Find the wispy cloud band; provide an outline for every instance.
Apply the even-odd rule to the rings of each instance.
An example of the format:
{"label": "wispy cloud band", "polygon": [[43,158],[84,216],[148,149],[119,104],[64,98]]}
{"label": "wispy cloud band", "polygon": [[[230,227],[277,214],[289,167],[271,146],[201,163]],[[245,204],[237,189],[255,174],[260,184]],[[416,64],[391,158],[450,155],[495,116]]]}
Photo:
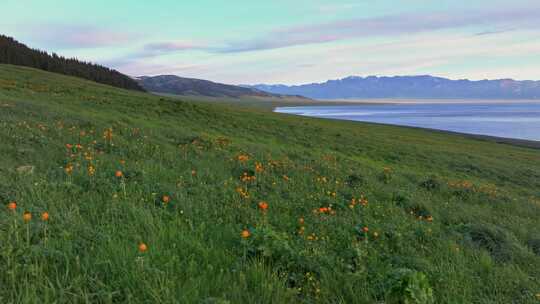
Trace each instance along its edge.
{"label": "wispy cloud band", "polygon": [[140,36],[135,33],[112,30],[100,27],[87,25],[74,25],[52,24],[44,24],[46,25],[33,26],[29,29],[30,35],[34,40],[51,47],[58,48],[94,48],[120,45],[137,40]]}
{"label": "wispy cloud band", "polygon": [[380,36],[389,36],[402,35],[475,26],[481,26],[495,28],[484,32],[500,32],[499,26],[509,26],[528,29],[540,27],[540,4],[533,4],[529,6],[511,9],[503,8],[479,11],[451,12],[419,13],[394,15],[372,18],[355,19],[312,25],[301,26],[279,29],[260,37],[248,40],[228,42],[225,47],[213,50],[218,52],[229,53],[274,49],[301,45],[331,42],[341,40]]}
{"label": "wispy cloud band", "polygon": [[212,44],[203,44],[181,43],[173,41],[164,41],[145,45],[142,52],[150,56],[190,50],[196,50],[214,53],[235,53],[268,50],[297,46],[333,42],[343,40],[382,36],[396,36],[476,26],[485,27],[478,35],[483,35],[501,33],[508,30],[509,25],[514,30],[521,28],[527,29],[540,27],[540,4],[532,4],[526,7],[503,8],[458,12],[452,11],[425,13],[415,13],[392,15],[370,18],[361,18],[309,25],[281,28],[250,39],[230,41]]}

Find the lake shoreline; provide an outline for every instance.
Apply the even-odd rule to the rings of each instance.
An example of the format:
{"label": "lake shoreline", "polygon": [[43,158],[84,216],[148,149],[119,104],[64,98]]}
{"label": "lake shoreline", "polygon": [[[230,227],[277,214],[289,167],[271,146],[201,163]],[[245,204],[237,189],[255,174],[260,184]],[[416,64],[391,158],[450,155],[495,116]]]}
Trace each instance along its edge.
{"label": "lake shoreline", "polygon": [[426,99],[394,98],[368,98],[364,99],[317,99],[315,105],[327,104],[332,105],[352,105],[359,104],[357,105],[378,104],[376,105],[392,104],[401,105],[412,104],[506,104],[529,103],[540,103],[540,99],[434,99]]}
{"label": "lake shoreline", "polygon": [[[362,123],[381,125],[386,125],[390,126],[407,128],[424,130],[446,134],[448,134],[492,142],[535,149],[540,149],[540,141],[529,139],[516,138],[500,136],[488,135],[474,133],[470,133],[448,130],[426,127],[380,122],[349,119],[345,119],[329,117],[305,115],[298,113],[292,113],[279,111],[280,108],[296,108],[297,106],[287,106],[285,107],[275,107],[273,110],[275,113],[321,119]],[[414,104],[428,104],[426,103],[414,103],[410,102],[396,103],[388,103],[378,102],[366,103],[356,102],[352,104],[346,104],[340,103],[336,102],[337,103],[328,105],[316,105],[319,106],[334,106],[373,105],[390,105],[395,104],[403,105]],[[457,104],[478,104],[478,101],[465,101],[463,102],[457,102]],[[450,104],[448,103],[439,103],[442,104]],[[298,106],[300,108],[306,106]]]}

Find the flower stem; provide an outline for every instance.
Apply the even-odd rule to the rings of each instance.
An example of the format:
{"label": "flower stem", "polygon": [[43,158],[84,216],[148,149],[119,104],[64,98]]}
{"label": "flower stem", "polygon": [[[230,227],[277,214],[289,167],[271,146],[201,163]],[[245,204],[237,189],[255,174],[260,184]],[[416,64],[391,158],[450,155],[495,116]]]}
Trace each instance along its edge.
{"label": "flower stem", "polygon": [[30,247],[30,227],[28,223],[26,225],[26,232],[27,246]]}

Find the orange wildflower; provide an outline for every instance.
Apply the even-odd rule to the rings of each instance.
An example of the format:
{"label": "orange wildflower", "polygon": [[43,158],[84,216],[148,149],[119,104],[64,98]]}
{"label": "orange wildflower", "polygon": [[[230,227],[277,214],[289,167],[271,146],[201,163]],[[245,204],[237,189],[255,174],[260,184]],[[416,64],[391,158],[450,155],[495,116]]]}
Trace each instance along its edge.
{"label": "orange wildflower", "polygon": [[96,170],[94,166],[90,165],[89,165],[87,169],[88,170],[88,174],[89,176],[93,176],[94,175]]}
{"label": "orange wildflower", "polygon": [[48,221],[49,219],[49,213],[47,212],[43,212],[41,216],[41,219],[44,221]]}
{"label": "orange wildflower", "polygon": [[318,238],[313,232],[311,235],[307,236],[307,239],[311,241],[318,240]]}
{"label": "orange wildflower", "polygon": [[251,236],[251,232],[250,234],[249,230],[246,229],[241,232],[241,237],[245,239],[249,238]]}
{"label": "orange wildflower", "polygon": [[71,164],[67,164],[65,168],[64,169],[66,173],[66,174],[71,175],[73,171],[73,165]]}
{"label": "orange wildflower", "polygon": [[16,202],[15,201],[11,201],[13,202],[8,203],[7,208],[8,206],[8,209],[13,211],[16,210],[17,206]]}
{"label": "orange wildflower", "polygon": [[255,171],[259,173],[263,172],[264,171],[264,167],[262,163],[258,162],[256,162],[255,167]]}
{"label": "orange wildflower", "polygon": [[349,203],[349,208],[353,209],[355,206],[357,202],[355,198],[352,198],[350,204]]}
{"label": "orange wildflower", "polygon": [[316,210],[315,208],[314,213],[329,214],[334,215],[335,213],[335,211],[330,207],[322,207],[317,209]]}
{"label": "orange wildflower", "polygon": [[29,212],[24,212],[23,216],[23,220],[26,222],[29,222],[32,218],[32,214]]}
{"label": "orange wildflower", "polygon": [[65,145],[67,149],[72,149],[73,147],[73,145],[71,144],[67,144]]}
{"label": "orange wildflower", "polygon": [[103,139],[107,140],[108,141],[112,141],[113,136],[113,132],[112,128],[108,128],[110,129],[105,130],[103,134]]}
{"label": "orange wildflower", "polygon": [[167,204],[168,203],[170,202],[170,197],[168,195],[164,195],[162,198],[163,203]]}
{"label": "orange wildflower", "polygon": [[369,228],[366,226],[365,225],[362,229],[362,231],[366,233],[369,232]]}
{"label": "orange wildflower", "polygon": [[258,205],[259,209],[263,211],[263,212],[267,210],[269,206],[267,202],[263,201],[259,202]]}
{"label": "orange wildflower", "polygon": [[362,195],[359,201],[361,205],[365,207],[366,206],[368,205],[368,200]]}
{"label": "orange wildflower", "polygon": [[119,170],[115,172],[115,177],[119,178],[122,177],[123,177],[123,172]]}
{"label": "orange wildflower", "polygon": [[140,243],[138,247],[139,252],[143,253],[147,251],[148,250],[148,246],[144,243]]}
{"label": "orange wildflower", "polygon": [[251,182],[256,180],[256,176],[252,175],[251,176],[248,172],[244,172],[240,178],[242,182]]}
{"label": "orange wildflower", "polygon": [[90,154],[92,153],[84,152],[84,154],[83,154],[85,159],[88,161],[91,161],[93,158],[94,157]]}
{"label": "orange wildflower", "polygon": [[237,160],[240,162],[245,162],[249,160],[249,156],[244,154],[239,155],[237,156]]}
{"label": "orange wildflower", "polygon": [[249,193],[247,191],[240,187],[238,187],[237,189],[236,187],[236,191],[241,197],[245,198],[249,198]]}

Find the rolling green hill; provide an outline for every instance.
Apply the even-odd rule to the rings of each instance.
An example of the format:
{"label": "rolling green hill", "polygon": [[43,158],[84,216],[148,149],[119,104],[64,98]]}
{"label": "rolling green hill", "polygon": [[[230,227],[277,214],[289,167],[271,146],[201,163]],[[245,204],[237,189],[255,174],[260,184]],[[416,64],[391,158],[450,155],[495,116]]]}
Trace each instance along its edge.
{"label": "rolling green hill", "polygon": [[0,303],[381,303],[539,303],[540,293],[540,150],[514,146],[431,131],[361,123],[331,121],[281,115],[251,108],[192,102],[119,89],[79,79],[21,67],[0,64],[0,204],[0,268]]}
{"label": "rolling green hill", "polygon": [[286,98],[301,99],[309,101],[309,99],[298,96],[291,96],[272,94],[254,89],[238,86],[212,82],[205,80],[179,77],[174,75],[161,75],[159,76],[142,76],[137,78],[138,83],[149,92],[175,95],[214,98],[229,98],[233,99],[240,98],[265,98],[282,99]]}

